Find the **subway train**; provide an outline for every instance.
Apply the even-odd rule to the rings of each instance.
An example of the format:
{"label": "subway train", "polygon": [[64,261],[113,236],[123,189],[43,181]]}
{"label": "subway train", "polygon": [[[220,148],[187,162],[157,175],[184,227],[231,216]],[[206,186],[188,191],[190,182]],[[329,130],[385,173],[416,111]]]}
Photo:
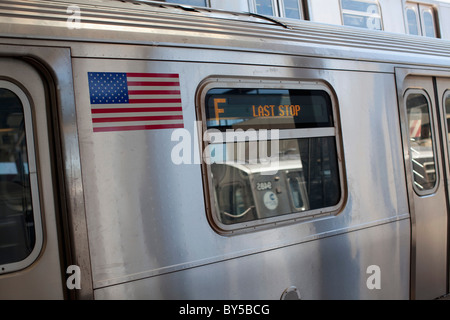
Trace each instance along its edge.
{"label": "subway train", "polygon": [[75,0],[1,0],[0,5],[0,299],[156,299],[201,300],[437,299],[449,294],[450,121],[450,4],[438,1],[346,0],[294,1],[185,1],[177,4],[158,1]]}

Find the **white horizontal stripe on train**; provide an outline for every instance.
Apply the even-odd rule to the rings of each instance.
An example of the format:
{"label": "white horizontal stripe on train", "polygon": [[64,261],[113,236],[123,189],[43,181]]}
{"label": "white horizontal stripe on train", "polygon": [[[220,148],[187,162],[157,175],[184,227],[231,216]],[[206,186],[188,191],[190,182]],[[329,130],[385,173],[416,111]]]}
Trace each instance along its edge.
{"label": "white horizontal stripe on train", "polygon": [[136,81],[139,82],[179,82],[179,78],[175,78],[155,77],[131,77],[127,76],[127,81],[130,82]]}
{"label": "white horizontal stripe on train", "polygon": [[129,91],[134,90],[175,90],[179,91],[181,87],[177,86],[128,86],[128,89]]}
{"label": "white horizontal stripe on train", "polygon": [[92,104],[91,107],[93,109],[97,109],[122,108],[153,108],[174,107],[182,107],[182,103],[133,103],[131,104],[128,103],[124,104]]}
{"label": "white horizontal stripe on train", "polygon": [[175,94],[169,95],[170,94],[160,95],[154,95],[140,94],[136,95],[132,94],[134,95],[129,95],[129,99],[181,99],[180,95],[179,94]]}
{"label": "white horizontal stripe on train", "polygon": [[120,118],[127,117],[134,117],[155,116],[181,116],[183,115],[181,111],[170,111],[168,112],[140,112],[108,113],[104,113],[92,114],[92,118],[109,118],[116,117]]}
{"label": "white horizontal stripe on train", "polygon": [[183,120],[181,119],[179,120],[169,120],[147,121],[140,121],[118,122],[111,122],[93,123],[93,128],[110,127],[131,126],[152,125],[158,125],[179,124],[183,124]]}

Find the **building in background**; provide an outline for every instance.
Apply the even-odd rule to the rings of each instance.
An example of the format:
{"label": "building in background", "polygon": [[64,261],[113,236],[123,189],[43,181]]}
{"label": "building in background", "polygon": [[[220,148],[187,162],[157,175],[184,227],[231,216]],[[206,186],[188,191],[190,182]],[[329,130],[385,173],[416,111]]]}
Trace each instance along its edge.
{"label": "building in background", "polygon": [[226,1],[218,0],[168,0],[163,2],[202,7],[207,7],[231,11],[246,12],[279,18],[306,20],[330,24],[343,25],[390,32],[441,38],[450,38],[450,19],[444,17],[450,17],[450,3],[441,1],[428,0],[420,1],[390,0],[230,0]]}

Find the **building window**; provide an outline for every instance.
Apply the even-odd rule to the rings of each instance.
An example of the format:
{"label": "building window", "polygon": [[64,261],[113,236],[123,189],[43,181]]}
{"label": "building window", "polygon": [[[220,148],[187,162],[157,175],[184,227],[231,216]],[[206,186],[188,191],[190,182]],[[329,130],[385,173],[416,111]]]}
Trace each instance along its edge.
{"label": "building window", "polygon": [[249,0],[250,11],[259,14],[270,16],[275,16],[296,19],[303,19],[303,8],[301,0]]}
{"label": "building window", "polygon": [[170,3],[180,4],[185,5],[195,6],[202,7],[209,7],[208,2],[208,0],[156,0],[158,1]]}
{"label": "building window", "polygon": [[406,15],[407,29],[409,34],[415,35],[419,35],[421,34],[421,30],[419,17],[418,12],[417,13],[418,7],[415,5],[408,5],[406,8]]}
{"label": "building window", "polygon": [[405,10],[405,16],[406,22],[407,32],[412,35],[418,35],[430,37],[438,37],[437,29],[436,24],[435,11],[433,7],[429,5],[415,3],[406,3]]}
{"label": "building window", "polygon": [[205,142],[204,150],[205,164],[205,195],[209,202],[209,220],[218,232],[232,233],[285,222],[294,221],[338,213],[343,202],[343,179],[342,164],[338,130],[336,124],[335,99],[327,86],[315,83],[296,85],[279,83],[272,86],[262,85],[242,79],[235,83],[217,79],[202,88],[200,100],[204,101],[202,114]]}
{"label": "building window", "polygon": [[273,0],[255,0],[254,3],[255,3],[255,7],[256,13],[265,15],[274,16],[276,15],[275,9],[274,2]]}
{"label": "building window", "polygon": [[288,18],[297,19],[301,19],[301,8],[300,4],[298,0],[283,0],[285,1],[280,1],[280,5],[282,5],[282,8],[283,16]]}
{"label": "building window", "polygon": [[381,11],[378,1],[374,0],[341,0],[341,9],[343,25],[351,26],[369,29],[374,30],[383,30],[382,22]]}

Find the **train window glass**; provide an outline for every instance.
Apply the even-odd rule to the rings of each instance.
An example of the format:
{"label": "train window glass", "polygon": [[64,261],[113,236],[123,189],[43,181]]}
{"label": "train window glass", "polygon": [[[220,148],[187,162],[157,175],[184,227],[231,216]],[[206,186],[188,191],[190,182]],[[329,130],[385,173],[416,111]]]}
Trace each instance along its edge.
{"label": "train window glass", "polygon": [[341,8],[343,24],[345,25],[364,28],[375,30],[382,30],[382,20],[380,7],[378,1],[372,0],[341,0]]}
{"label": "train window glass", "polygon": [[[207,143],[205,150],[207,172],[208,196],[211,202],[211,211],[210,216],[220,230],[233,231],[283,221],[336,213],[342,198],[342,178],[341,169],[338,159],[338,148],[333,105],[329,91],[321,86],[307,89],[295,88],[271,88],[253,87],[251,83],[244,85],[238,87],[219,87],[209,88],[204,95],[204,125]],[[276,130],[277,136],[271,136],[271,130]]]}
{"label": "train window glass", "polygon": [[[447,142],[449,146],[449,154],[450,152],[450,90],[448,90],[445,95],[444,101],[446,118],[447,134]],[[449,156],[450,158],[450,155]]]}
{"label": "train window glass", "polygon": [[[32,142],[27,122],[31,122],[29,104],[24,93],[19,88],[12,84],[2,80],[0,84],[0,273],[9,272],[21,269],[30,264],[35,258],[42,240],[42,234],[40,230],[40,219],[39,208],[34,209],[32,193],[37,187],[35,164],[29,161],[33,155],[33,151],[28,144]],[[25,109],[23,102],[28,103]],[[33,252],[34,256],[30,260],[30,256]]]}
{"label": "train window glass", "polygon": [[414,188],[418,194],[422,195],[432,193],[437,181],[434,145],[433,127],[431,118],[429,101],[424,93],[412,92],[407,95],[406,104],[409,132],[409,146],[413,172]]}
{"label": "train window glass", "polygon": [[[300,212],[308,214],[308,210],[312,210],[334,206],[339,202],[340,196],[339,178],[334,137],[313,138],[288,139],[279,141],[279,163],[274,163],[271,158],[274,154],[270,154],[265,157],[260,157],[257,142],[243,142],[216,144],[213,149],[215,154],[210,158],[214,160],[211,166],[211,170],[219,219],[222,224],[233,224],[262,219]],[[221,156],[216,155],[220,152]]]}

